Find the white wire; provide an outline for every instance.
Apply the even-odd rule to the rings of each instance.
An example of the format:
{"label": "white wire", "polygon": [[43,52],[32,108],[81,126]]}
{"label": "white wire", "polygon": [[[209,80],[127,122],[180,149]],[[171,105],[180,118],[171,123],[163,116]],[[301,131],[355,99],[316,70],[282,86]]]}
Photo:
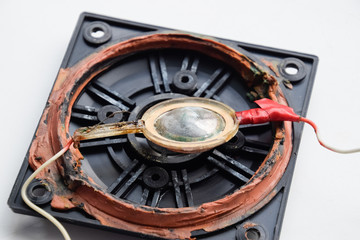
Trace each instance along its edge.
{"label": "white wire", "polygon": [[348,149],[340,149],[336,147],[334,147],[324,143],[324,140],[323,142],[321,135],[320,137],[319,131],[316,131],[316,135],[318,140],[322,146],[332,151],[343,154],[348,154],[353,153],[360,152],[360,148]]}
{"label": "white wire", "polygon": [[301,121],[306,123],[313,127],[314,130],[317,138],[319,142],[321,145],[329,150],[339,153],[344,154],[348,154],[353,153],[360,152],[360,148],[350,149],[340,149],[336,147],[334,147],[324,143],[319,133],[318,128],[314,122],[306,118],[302,118],[301,116],[300,121]]}
{"label": "white wire", "polygon": [[29,185],[39,172],[40,172],[50,164],[56,160],[65,153],[68,149],[68,147],[65,147],[39,167],[35,172],[33,172],[31,176],[27,179],[22,187],[21,192],[21,194],[22,198],[27,205],[35,211],[37,212],[46,218],[50,221],[59,229],[63,236],[65,240],[71,240],[71,239],[68,233],[61,223],[57,220],[50,214],[34,204],[29,199],[26,193],[26,190]]}

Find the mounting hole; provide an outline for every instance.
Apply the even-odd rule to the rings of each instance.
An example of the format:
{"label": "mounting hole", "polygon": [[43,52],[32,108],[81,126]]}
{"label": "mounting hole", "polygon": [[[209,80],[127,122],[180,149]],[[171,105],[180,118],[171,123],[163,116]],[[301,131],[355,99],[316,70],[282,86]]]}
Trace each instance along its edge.
{"label": "mounting hole", "polygon": [[51,189],[47,183],[43,182],[40,181],[36,179],[37,180],[33,180],[29,185],[26,192],[29,199],[35,204],[40,205],[48,203],[52,200],[53,194]]}
{"label": "mounting hole", "polygon": [[184,83],[188,83],[190,80],[189,76],[185,76],[187,75],[181,77],[181,82]]}
{"label": "mounting hole", "polygon": [[248,240],[260,240],[261,234],[262,233],[258,232],[260,231],[254,228],[250,228],[245,231],[245,235]]}
{"label": "mounting hole", "polygon": [[113,113],[114,112],[108,112],[104,115],[106,115],[106,117],[110,117]]}
{"label": "mounting hole", "polygon": [[290,75],[295,75],[297,74],[299,70],[296,65],[292,64],[287,64],[289,65],[285,66],[285,72]]}
{"label": "mounting hole", "polygon": [[46,186],[40,185],[36,186],[32,189],[32,194],[37,197],[41,197],[45,195],[47,191],[48,190],[44,187]]}
{"label": "mounting hole", "polygon": [[283,77],[291,82],[297,82],[303,80],[307,74],[306,71],[304,62],[299,59],[295,58],[287,58],[282,61],[282,62],[279,67],[279,71],[280,73]]}
{"label": "mounting hole", "polygon": [[268,235],[264,228],[260,225],[256,223],[250,222],[246,222],[242,224],[237,228],[236,236],[236,240],[263,240],[268,239]]}
{"label": "mounting hole", "polygon": [[111,28],[108,24],[104,22],[97,21],[91,23],[84,29],[83,36],[86,41],[91,44],[95,44],[97,45],[105,43],[110,40],[110,39],[112,35]]}
{"label": "mounting hole", "polygon": [[181,93],[186,94],[190,94],[196,89],[197,83],[197,79],[198,81],[197,75],[193,72],[186,70],[185,71],[181,71],[177,72],[174,76],[173,83],[174,88]]}
{"label": "mounting hole", "polygon": [[105,34],[105,33],[102,28],[100,28],[96,27],[98,28],[93,28],[91,32],[92,33],[90,33],[93,38],[100,38],[104,36]]}
{"label": "mounting hole", "polygon": [[152,175],[151,178],[153,181],[158,181],[160,179],[160,175],[156,173]]}
{"label": "mounting hole", "polygon": [[[105,105],[99,110],[97,114],[98,120],[103,122],[104,123],[115,123],[121,121],[123,117],[123,113],[120,112],[122,110],[118,107],[113,105]],[[114,116],[110,117],[114,112],[118,112]]]}
{"label": "mounting hole", "polygon": [[169,180],[169,176],[167,172],[164,168],[158,167],[151,167],[147,169],[146,169],[143,174],[143,181],[147,187],[155,189],[161,188],[165,186],[166,186]]}

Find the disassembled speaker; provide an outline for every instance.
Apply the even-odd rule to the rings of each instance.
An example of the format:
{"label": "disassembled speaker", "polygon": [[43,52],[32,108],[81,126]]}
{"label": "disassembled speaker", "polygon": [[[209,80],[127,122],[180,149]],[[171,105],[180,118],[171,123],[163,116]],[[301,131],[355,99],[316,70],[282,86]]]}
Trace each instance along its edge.
{"label": "disassembled speaker", "polygon": [[[206,151],[181,153],[164,148],[167,143],[151,141],[139,133],[92,139],[80,142],[78,148],[73,147],[60,159],[38,175],[29,187],[27,193],[32,201],[62,221],[134,235],[140,238],[181,239],[218,239],[255,240],[278,239],[297,154],[303,125],[285,121],[254,125],[241,125],[231,132],[231,140],[217,147],[209,147]],[[32,172],[64,146],[77,129],[102,122],[108,124],[122,121],[135,122],[143,117],[146,111],[162,101],[190,96],[217,100],[237,110],[245,110],[257,107],[253,101],[266,97],[282,104],[291,106],[298,115],[305,116],[315,75],[318,60],[315,56],[178,31],[91,14],[83,13],[79,20],[35,134],[7,204],[17,213],[34,214],[22,201],[19,191],[24,181]],[[160,106],[146,114],[145,119],[151,119],[153,113],[162,110]],[[115,112],[121,112],[109,118]]]}

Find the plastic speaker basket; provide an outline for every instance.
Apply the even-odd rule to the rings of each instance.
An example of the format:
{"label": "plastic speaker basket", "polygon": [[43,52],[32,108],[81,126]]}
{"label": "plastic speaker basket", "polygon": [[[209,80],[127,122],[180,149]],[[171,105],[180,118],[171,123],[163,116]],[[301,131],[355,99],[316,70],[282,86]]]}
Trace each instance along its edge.
{"label": "plastic speaker basket", "polygon": [[[202,153],[176,153],[149,141],[141,134],[131,134],[81,142],[78,149],[72,148],[59,160],[45,171],[41,173],[28,189],[28,194],[32,201],[41,206],[60,220],[137,236],[141,238],[182,239],[278,239],[303,125],[284,122],[267,124],[240,126],[236,135],[227,143]],[[290,106],[301,116],[305,117],[318,60],[315,56],[192,34],[92,14],[84,13],[79,20],[25,160],[15,184],[8,203],[15,212],[33,214],[21,200],[19,190],[26,177],[43,162],[63,147],[77,128],[97,124],[115,111],[125,111],[104,122],[133,121],[141,118],[145,111],[161,101],[189,96],[214,99],[224,103],[238,111],[256,107],[253,100],[266,97]],[[289,73],[288,68],[296,68],[295,73]]]}

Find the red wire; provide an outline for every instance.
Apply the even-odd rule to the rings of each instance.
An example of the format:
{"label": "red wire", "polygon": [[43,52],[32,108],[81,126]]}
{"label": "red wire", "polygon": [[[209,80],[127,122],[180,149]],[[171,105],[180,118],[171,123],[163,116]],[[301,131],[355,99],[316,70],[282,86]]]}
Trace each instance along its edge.
{"label": "red wire", "polygon": [[301,117],[300,116],[300,121],[304,122],[312,126],[315,132],[316,134],[318,130],[318,129],[315,123],[309,119]]}
{"label": "red wire", "polygon": [[318,133],[318,128],[316,124],[311,120],[306,118],[300,117],[300,121],[304,122],[308,124],[314,129],[317,139],[321,146],[325,147],[326,149],[336,152],[339,152],[331,148],[323,143],[319,138]]}
{"label": "red wire", "polygon": [[73,139],[70,139],[66,145],[65,145],[64,149],[68,150],[69,149],[71,145],[74,141]]}

